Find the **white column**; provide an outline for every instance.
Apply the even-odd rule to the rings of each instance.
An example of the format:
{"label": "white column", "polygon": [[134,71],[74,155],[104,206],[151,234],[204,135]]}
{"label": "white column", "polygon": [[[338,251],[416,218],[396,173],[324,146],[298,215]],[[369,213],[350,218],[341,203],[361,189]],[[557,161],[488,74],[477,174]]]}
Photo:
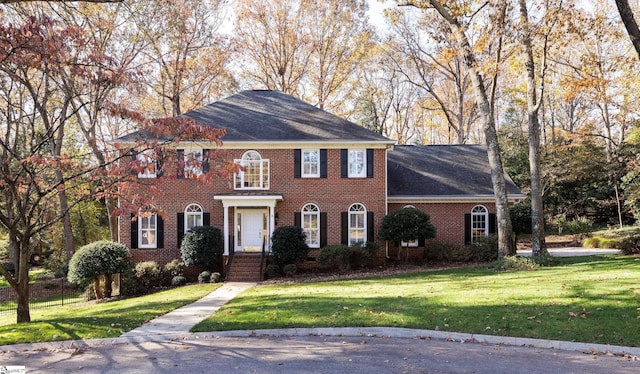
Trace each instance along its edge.
{"label": "white column", "polygon": [[224,224],[223,222],[224,240],[224,253],[225,255],[229,255],[229,209],[228,205],[225,203],[223,204],[224,210]]}
{"label": "white column", "polygon": [[275,205],[270,203],[269,208],[269,236],[268,247],[268,251],[271,251],[271,239],[274,230],[275,224]]}

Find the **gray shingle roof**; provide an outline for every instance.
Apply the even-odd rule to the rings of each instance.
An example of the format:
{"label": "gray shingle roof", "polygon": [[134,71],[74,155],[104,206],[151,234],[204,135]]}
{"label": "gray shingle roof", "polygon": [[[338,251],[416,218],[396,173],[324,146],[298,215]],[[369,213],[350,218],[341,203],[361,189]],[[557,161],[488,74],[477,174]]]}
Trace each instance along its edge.
{"label": "gray shingle roof", "polygon": [[[389,139],[349,121],[341,118],[279,91],[261,90],[251,90],[241,92],[221,100],[183,114],[196,120],[201,123],[218,128],[227,128],[227,135],[222,138],[223,142],[238,141],[273,142],[278,141],[292,142],[299,141],[375,142],[393,143]],[[131,140],[142,135],[133,133],[119,140]]]}
{"label": "gray shingle roof", "polygon": [[[493,195],[493,191],[486,147],[479,145],[431,145],[427,146],[395,146],[393,151],[389,152],[387,169],[388,183],[388,193],[390,197],[396,196],[419,197]],[[521,193],[517,186],[507,176],[507,189],[509,195],[520,195]]]}

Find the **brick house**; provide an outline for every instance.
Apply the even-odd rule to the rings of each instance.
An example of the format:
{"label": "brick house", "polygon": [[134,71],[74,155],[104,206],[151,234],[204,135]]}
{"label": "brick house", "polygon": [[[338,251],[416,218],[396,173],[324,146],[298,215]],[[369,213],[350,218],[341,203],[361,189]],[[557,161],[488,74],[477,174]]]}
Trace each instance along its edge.
{"label": "brick house", "polygon": [[[313,258],[324,245],[377,241],[377,228],[388,211],[411,205],[430,214],[438,230],[438,240],[463,244],[475,235],[489,235],[490,218],[494,208],[486,151],[481,146],[396,146],[394,141],[280,92],[255,90],[243,92],[184,114],[204,124],[227,129],[222,148],[228,158],[243,166],[244,170],[226,178],[216,178],[211,185],[192,180],[189,175],[207,172],[207,153],[215,145],[196,141],[179,142],[175,150],[176,165],[162,165],[162,173],[176,177],[154,179],[157,169],[137,175],[158,186],[161,196],[156,203],[164,213],[142,216],[135,220],[120,217],[120,241],[131,248],[134,261],[153,260],[164,263],[180,257],[179,245],[184,234],[195,225],[215,225],[223,231],[225,258],[233,257],[232,263],[270,249],[268,239],[276,227],[294,225],[304,228]],[[138,132],[120,138],[118,142],[131,142],[140,137]],[[523,197],[509,179],[509,187],[515,199]],[[424,246],[422,239],[411,245]],[[194,166],[189,162],[194,159],[200,161]]]}

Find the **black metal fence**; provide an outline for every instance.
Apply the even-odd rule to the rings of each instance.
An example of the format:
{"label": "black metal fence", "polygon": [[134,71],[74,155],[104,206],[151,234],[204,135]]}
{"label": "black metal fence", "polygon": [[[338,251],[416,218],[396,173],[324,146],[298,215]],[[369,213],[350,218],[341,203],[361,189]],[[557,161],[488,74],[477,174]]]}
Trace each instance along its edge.
{"label": "black metal fence", "polygon": [[[51,279],[49,280],[43,280],[30,284],[30,310],[34,310],[48,308],[57,307],[87,301],[83,290],[76,287],[65,279]],[[17,295],[12,287],[2,287],[0,290],[0,314],[11,313],[16,313],[17,303]]]}

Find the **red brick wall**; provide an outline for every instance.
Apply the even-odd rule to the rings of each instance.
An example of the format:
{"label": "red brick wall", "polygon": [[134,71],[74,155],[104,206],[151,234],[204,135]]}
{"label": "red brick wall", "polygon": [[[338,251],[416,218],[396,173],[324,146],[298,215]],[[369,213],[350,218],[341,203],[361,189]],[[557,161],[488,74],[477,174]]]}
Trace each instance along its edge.
{"label": "red brick wall", "polygon": [[[283,195],[283,201],[278,202],[275,210],[279,217],[278,226],[294,225],[294,212],[299,212],[306,203],[316,203],[320,210],[327,213],[327,244],[339,244],[341,240],[341,212],[347,211],[352,204],[357,203],[363,204],[367,210],[374,212],[375,234],[386,211],[386,158],[384,149],[374,149],[374,178],[341,179],[340,158],[340,149],[327,149],[327,178],[294,178],[294,149],[253,149],[260,153],[263,159],[270,159],[270,189],[265,191],[252,191]],[[214,200],[214,195],[241,192],[233,190],[233,176],[225,177],[215,177],[213,183],[207,184],[195,181],[175,178],[175,169],[169,164],[164,167],[165,174],[171,177],[154,180],[143,180],[143,182],[155,183],[159,192],[154,197],[155,203],[162,211],[164,222],[164,249],[132,249],[133,261],[155,260],[163,264],[181,256],[178,249],[176,213],[184,211],[187,205],[196,203],[203,207],[204,211],[211,213],[211,225],[223,229],[223,207],[221,202]],[[129,215],[120,217],[120,242],[128,246],[131,244]],[[240,150],[228,150],[227,159],[240,159],[247,149]],[[232,221],[234,212],[230,210],[229,215]]]}
{"label": "red brick wall", "polygon": [[482,205],[486,207],[490,213],[495,213],[495,203],[432,203],[404,204],[394,203],[389,205],[389,211],[400,209],[407,205],[412,205],[430,216],[431,222],[436,228],[436,237],[433,241],[441,243],[464,245],[465,235],[465,225],[464,218],[465,214],[471,213],[472,208],[477,205]]}

